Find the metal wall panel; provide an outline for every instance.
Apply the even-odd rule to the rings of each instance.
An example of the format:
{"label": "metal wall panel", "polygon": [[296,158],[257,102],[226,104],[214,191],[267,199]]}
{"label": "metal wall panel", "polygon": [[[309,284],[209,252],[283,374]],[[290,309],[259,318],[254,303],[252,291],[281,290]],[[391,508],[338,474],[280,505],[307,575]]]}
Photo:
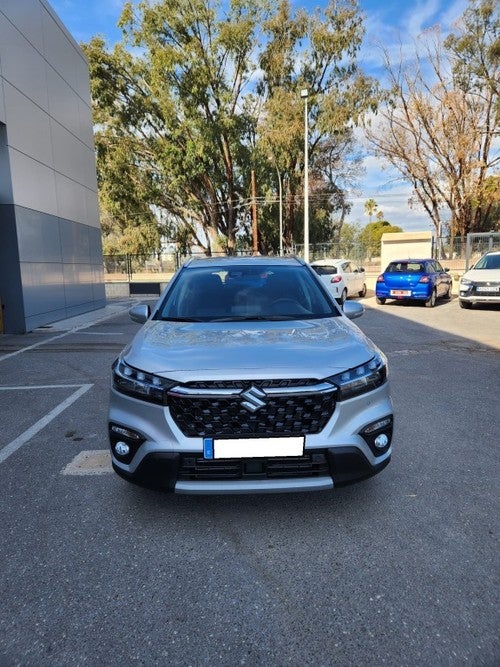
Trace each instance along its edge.
{"label": "metal wall panel", "polygon": [[16,207],[16,220],[19,254],[20,261],[30,263],[37,262],[62,263],[62,256],[60,236],[60,220],[55,216],[50,216],[31,209]]}
{"label": "metal wall panel", "polygon": [[8,127],[8,144],[24,154],[49,167],[53,167],[50,127],[50,119],[46,111],[41,108],[6,81],[4,86],[6,117],[6,123]]}
{"label": "metal wall panel", "polygon": [[95,191],[91,189],[85,188],[84,193],[86,205],[86,223],[90,226],[98,229],[100,240],[101,230],[97,195]]}
{"label": "metal wall panel", "polygon": [[57,203],[54,170],[31,158],[23,153],[18,151],[11,146],[9,150],[10,166],[14,201],[16,205],[32,209],[53,215],[57,215]]}
{"label": "metal wall panel", "polygon": [[48,11],[42,10],[42,26],[44,46],[44,56],[49,64],[67,83],[73,90],[77,90],[77,69],[76,62],[77,58],[82,60],[82,55],[76,50],[71,40],[52,18]]}
{"label": "metal wall panel", "polygon": [[30,317],[34,315],[50,314],[55,312],[65,313],[66,305],[63,267],[62,263],[32,262],[20,262],[25,310],[25,316]]}
{"label": "metal wall panel", "polygon": [[61,221],[60,226],[60,233],[63,263],[77,267],[74,269],[79,271],[78,264],[85,264],[90,263],[90,243],[89,228],[85,225],[77,224],[66,221]]}
{"label": "metal wall panel", "polygon": [[83,53],[58,19],[46,0],[0,0],[0,284],[4,293],[6,332],[19,333],[64,318],[105,306],[105,294],[89,86],[88,65]]}
{"label": "metal wall panel", "polygon": [[6,119],[5,105],[4,96],[4,82],[3,78],[1,74],[1,57],[0,60],[0,123],[4,123],[5,125]]}
{"label": "metal wall panel", "polygon": [[[47,83],[49,95],[49,112],[51,117],[77,137],[81,136],[81,130],[80,111],[79,107],[81,101],[77,94],[67,83],[52,67],[47,66]],[[85,118],[88,126],[89,117],[88,112]],[[92,125],[88,130],[92,131]]]}
{"label": "metal wall panel", "polygon": [[38,0],[1,0],[1,10],[9,20],[30,43],[41,53],[43,52],[42,19],[42,9]]}
{"label": "metal wall panel", "polygon": [[46,82],[46,63],[40,54],[22,34],[2,13],[3,5],[0,5],[0,56],[2,63],[2,77],[43,109],[48,109],[48,94]]}
{"label": "metal wall panel", "polygon": [[55,176],[57,197],[58,215],[63,218],[85,224],[87,220],[86,195],[84,186],[56,172]]}

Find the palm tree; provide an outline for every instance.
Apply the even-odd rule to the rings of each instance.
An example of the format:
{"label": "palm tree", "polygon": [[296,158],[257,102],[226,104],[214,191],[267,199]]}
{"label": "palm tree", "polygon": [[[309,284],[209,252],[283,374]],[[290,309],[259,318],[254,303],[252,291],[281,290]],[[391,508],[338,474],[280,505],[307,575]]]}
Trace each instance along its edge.
{"label": "palm tree", "polygon": [[374,199],[369,199],[364,203],[364,208],[369,217],[369,221],[371,224],[373,214],[374,214],[378,207],[378,205]]}

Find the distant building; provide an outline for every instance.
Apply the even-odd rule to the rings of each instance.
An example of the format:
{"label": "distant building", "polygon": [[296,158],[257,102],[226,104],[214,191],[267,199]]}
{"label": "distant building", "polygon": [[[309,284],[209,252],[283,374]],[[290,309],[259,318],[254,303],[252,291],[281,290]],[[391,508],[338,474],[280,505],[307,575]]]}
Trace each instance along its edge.
{"label": "distant building", "polygon": [[46,0],[0,0],[0,298],[3,309],[3,332],[22,333],[52,322],[105,306],[105,295],[89,83],[88,64],[84,55]]}

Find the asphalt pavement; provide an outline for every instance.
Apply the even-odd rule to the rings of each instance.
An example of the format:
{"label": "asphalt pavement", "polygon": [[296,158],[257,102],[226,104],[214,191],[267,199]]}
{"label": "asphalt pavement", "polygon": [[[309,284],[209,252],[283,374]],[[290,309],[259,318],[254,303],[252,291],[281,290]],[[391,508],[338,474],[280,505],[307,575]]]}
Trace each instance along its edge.
{"label": "asphalt pavement", "polygon": [[23,336],[0,336],[0,485],[2,489],[0,559],[0,666],[132,665],[205,666],[484,665],[490,667],[500,664],[498,585],[499,577],[500,309],[491,307],[467,311],[460,309],[456,298],[433,309],[396,303],[377,306],[372,297],[364,300],[367,312],[356,322],[388,356],[395,417],[394,458],[386,469],[369,481],[328,492],[268,496],[198,497],[166,495],[132,486],[111,472],[106,433],[106,418],[111,362],[139,328],[127,315],[128,307],[141,299],[115,300],[101,310],[44,327]]}

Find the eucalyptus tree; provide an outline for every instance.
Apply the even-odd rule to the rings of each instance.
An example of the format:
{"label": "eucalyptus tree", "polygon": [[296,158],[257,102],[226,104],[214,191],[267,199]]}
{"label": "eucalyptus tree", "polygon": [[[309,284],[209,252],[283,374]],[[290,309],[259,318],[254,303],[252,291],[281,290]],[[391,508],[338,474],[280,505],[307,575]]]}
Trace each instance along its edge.
{"label": "eucalyptus tree", "polygon": [[[299,91],[308,89],[312,241],[331,233],[333,214],[339,227],[349,207],[344,185],[354,177],[358,162],[352,154],[352,129],[366,111],[376,106],[375,83],[358,70],[356,59],[363,35],[363,19],[355,0],[330,0],[326,8],[309,15],[304,10],[292,11],[289,0],[283,0],[277,7],[266,0],[142,0],[136,4],[127,1],[120,18],[123,39],[110,50],[99,36],[84,45],[90,64],[92,97],[94,106],[101,206],[112,221],[111,230],[137,240],[138,234],[130,226],[151,224],[154,209],[164,211],[171,235],[184,241],[189,238],[209,252],[219,249],[232,253],[250,229],[250,171],[256,172],[259,197],[278,180],[284,191],[285,236],[289,246],[300,236],[304,165],[304,105]],[[264,220],[261,227],[262,250],[277,249],[276,220]]]}
{"label": "eucalyptus tree", "polygon": [[127,207],[131,206],[139,217],[156,206],[168,212],[170,219],[188,227],[194,240],[209,252],[218,247],[219,236],[225,237],[228,251],[233,251],[238,227],[238,212],[247,197],[248,174],[254,119],[244,98],[254,72],[251,55],[256,47],[256,29],[266,17],[265,6],[258,0],[246,3],[234,0],[223,5],[209,0],[163,0],[153,3],[146,1],[125,4],[119,23],[123,32],[123,40],[109,51],[100,37],[94,38],[84,47],[90,62],[92,96],[94,101],[99,177],[103,207],[115,215],[127,217]]}

